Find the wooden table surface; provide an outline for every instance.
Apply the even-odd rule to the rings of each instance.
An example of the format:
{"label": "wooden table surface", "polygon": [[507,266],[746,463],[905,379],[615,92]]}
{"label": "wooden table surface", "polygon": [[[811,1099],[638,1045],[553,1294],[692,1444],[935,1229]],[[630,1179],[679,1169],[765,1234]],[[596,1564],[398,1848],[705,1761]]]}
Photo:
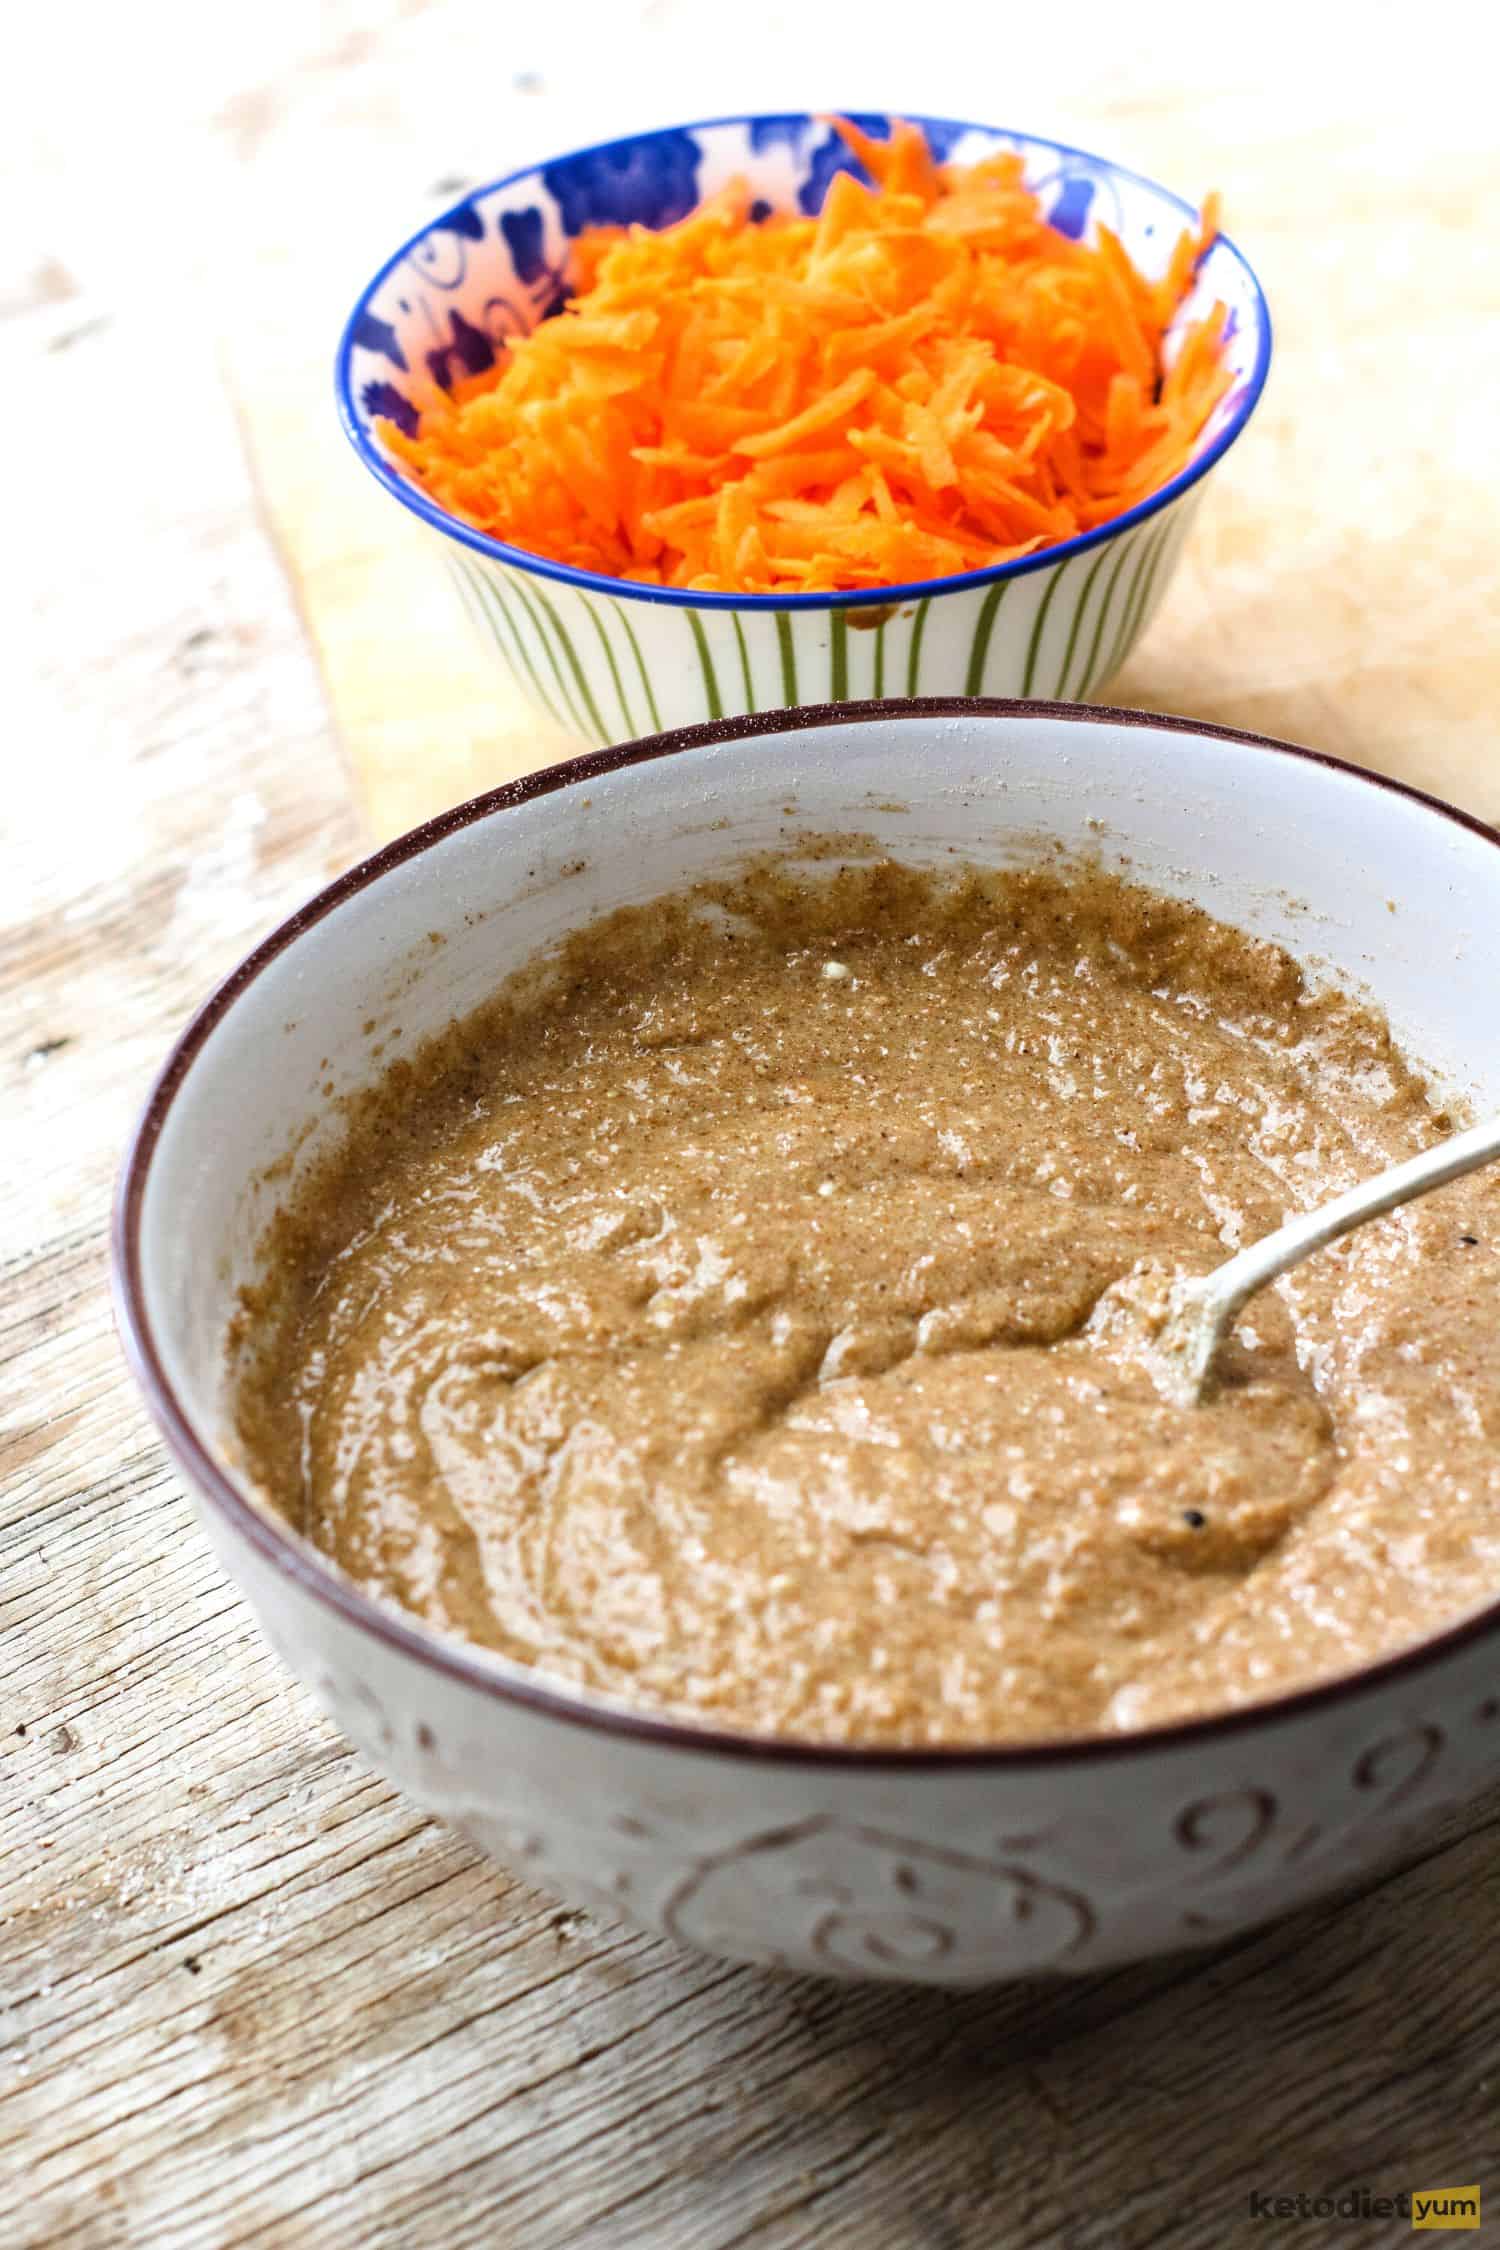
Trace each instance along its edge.
{"label": "wooden table surface", "polygon": [[[449,178],[473,178],[621,124],[808,100],[1010,115],[1251,204],[1269,176],[1309,178],[1305,237],[1271,229],[1267,258],[1306,307],[1300,382],[1326,346],[1345,389],[1318,433],[1267,414],[1268,442],[1296,469],[1272,566],[1254,545],[1267,518],[1249,445],[1178,607],[1132,685],[1139,698],[1255,724],[1288,709],[1302,734],[1500,810],[1486,760],[1494,709],[1493,264],[1483,184],[1496,185],[1480,62],[1455,57],[1459,11],[1301,11],[1273,0],[1215,39],[1200,7],[1019,13],[957,4],[763,7],[753,20],[679,3],[337,7],[272,0],[247,11],[44,11],[28,29],[40,76],[10,77],[0,309],[7,462],[7,785],[0,895],[0,2242],[158,2250],[804,2246],[1213,2246],[1243,2240],[1395,2242],[1406,2223],[1258,2221],[1251,2196],[1500,2182],[1500,1801],[1434,1833],[1399,1876],[1217,1952],[1090,1980],[963,1997],[800,1984],[693,1958],[530,1893],[392,1795],[289,1683],[216,1568],[123,1370],[110,1328],[104,1237],[113,1169],[152,1070],[195,1001],[273,921],[361,848],[366,832],[292,590],[249,472],[236,409],[257,366],[318,360],[362,269]],[[1401,629],[1366,607],[1371,546],[1405,571]],[[312,306],[325,333],[290,344],[293,309]]]}

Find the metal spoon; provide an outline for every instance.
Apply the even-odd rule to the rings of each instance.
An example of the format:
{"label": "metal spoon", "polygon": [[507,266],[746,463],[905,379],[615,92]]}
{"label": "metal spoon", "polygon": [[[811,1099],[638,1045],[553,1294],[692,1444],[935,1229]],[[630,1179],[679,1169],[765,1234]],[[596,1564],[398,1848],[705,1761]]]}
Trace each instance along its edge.
{"label": "metal spoon", "polygon": [[1178,1404],[1197,1405],[1211,1387],[1218,1353],[1246,1300],[1301,1261],[1361,1224],[1500,1157],[1500,1115],[1446,1139],[1418,1156],[1393,1166],[1312,1211],[1301,1214],[1203,1277],[1178,1276],[1166,1287],[1164,1311],[1151,1321],[1150,1360],[1160,1388]]}

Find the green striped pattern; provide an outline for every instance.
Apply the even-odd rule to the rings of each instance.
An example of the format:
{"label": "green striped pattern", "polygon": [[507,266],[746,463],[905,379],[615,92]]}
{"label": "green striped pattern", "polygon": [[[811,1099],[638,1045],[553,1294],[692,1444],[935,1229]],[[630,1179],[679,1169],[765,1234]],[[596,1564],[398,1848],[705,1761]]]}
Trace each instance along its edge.
{"label": "green striped pattern", "polygon": [[593,594],[444,547],[452,575],[469,618],[524,694],[563,729],[593,744],[621,741],[681,724],[821,700],[840,701],[907,695],[1029,696],[1078,701],[1095,692],[1124,663],[1168,582],[1196,502],[1197,496],[1047,570],[897,606],[802,611],[698,610]]}
{"label": "green striped pattern", "polygon": [[648,673],[628,615],[617,598],[610,598],[631,647],[650,714],[652,732],[662,731],[662,723]]}

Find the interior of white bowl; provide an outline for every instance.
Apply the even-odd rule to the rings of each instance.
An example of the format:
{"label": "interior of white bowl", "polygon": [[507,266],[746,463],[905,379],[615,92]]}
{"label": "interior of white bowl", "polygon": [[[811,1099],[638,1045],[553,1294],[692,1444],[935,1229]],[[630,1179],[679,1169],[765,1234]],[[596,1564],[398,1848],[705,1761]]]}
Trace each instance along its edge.
{"label": "interior of white bowl", "polygon": [[227,1331],[240,1286],[255,1278],[257,1243],[302,1166],[340,1130],[336,1096],[363,1085],[492,991],[508,973],[597,914],[662,893],[766,849],[795,850],[798,833],[845,831],[913,865],[1020,864],[1056,847],[1101,855],[1142,881],[1285,946],[1314,970],[1370,993],[1447,1094],[1482,1105],[1500,1104],[1500,994],[1492,968],[1500,911],[1500,844],[1484,829],[1387,783],[1277,746],[1124,713],[961,704],[900,706],[732,722],[549,771],[460,810],[368,861],[277,933],[204,1012],[167,1070],[127,1173],[122,1210],[126,1313],[138,1354],[221,1461]]}
{"label": "interior of white bowl", "polygon": [[[660,227],[681,217],[706,195],[741,177],[764,209],[817,211],[835,170],[861,170],[825,118],[793,114],[722,120],[652,132],[571,154],[475,190],[409,240],[377,275],[355,307],[340,347],[336,380],[344,424],[367,466],[420,517],[476,547],[513,554],[437,509],[390,461],[378,432],[382,417],[415,431],[423,410],[462,378],[488,371],[509,337],[528,332],[566,300],[569,241],[589,225],[631,223]],[[1148,276],[1163,273],[1182,227],[1197,224],[1192,206],[1159,186],[1088,153],[1004,128],[922,117],[919,122],[940,158],[964,164],[1001,150],[1016,151],[1055,228],[1088,239],[1106,224]],[[1220,238],[1202,261],[1167,344],[1219,300],[1229,309],[1226,361],[1232,382],[1198,440],[1193,462],[1169,491],[1218,454],[1244,422],[1264,380],[1270,345],[1269,317],[1254,273],[1230,239]],[[858,113],[860,127],[879,138],[889,134],[890,116]],[[543,564],[549,576],[588,576]]]}

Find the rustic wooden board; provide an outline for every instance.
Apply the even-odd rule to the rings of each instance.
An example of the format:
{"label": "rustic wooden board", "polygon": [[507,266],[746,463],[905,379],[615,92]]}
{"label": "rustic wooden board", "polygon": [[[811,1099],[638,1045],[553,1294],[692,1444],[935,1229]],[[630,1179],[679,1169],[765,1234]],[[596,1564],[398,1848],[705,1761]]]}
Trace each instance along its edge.
{"label": "rustic wooden board", "polygon": [[[531,1894],[392,1796],[289,1684],[214,1564],[120,1363],[108,1316],[104,1230],[118,1151],[151,1074],[191,1007],[263,930],[355,852],[362,835],[298,618],[259,519],[210,343],[221,332],[240,370],[284,356],[305,366],[308,428],[329,429],[323,364],[341,299],[428,188],[610,129],[626,86],[642,118],[786,102],[793,54],[802,98],[985,108],[1062,131],[1054,15],[926,4],[918,53],[904,11],[866,0],[857,16],[770,1],[743,52],[722,60],[717,10],[558,4],[518,30],[515,12],[445,1],[422,10],[297,6],[160,21],[144,68],[139,14],[90,18],[91,69],[76,70],[77,12],[41,12],[28,35],[54,47],[67,115],[28,101],[6,131],[15,226],[0,250],[0,377],[7,403],[7,788],[0,865],[0,2242],[35,2250],[775,2250],[1211,2250],[1264,2238],[1250,2195],[1500,2181],[1500,1800],[1432,1833],[1404,1875],[1219,1952],[1089,1981],[967,1997],[815,1987],[699,1961]],[[1347,401],[1309,437],[1273,391],[1260,452],[1285,454],[1287,530],[1272,568],[1243,531],[1255,456],[1205,527],[1202,561],[1143,660],[1143,692],[1408,764],[1488,809],[1493,442],[1485,437],[1487,88],[1364,13],[1352,51],[1308,9],[1261,5],[1247,58],[1227,59],[1201,9],[1161,0],[1148,43],[1111,44],[1112,11],[1070,10],[1069,70],[1107,148],[1230,190],[1314,158],[1390,231],[1378,293],[1309,214],[1275,240],[1245,219],[1287,315],[1298,261],[1312,256],[1344,310],[1319,343],[1403,403],[1353,429]],[[1407,575],[1409,612],[1330,606],[1327,585],[1370,542]],[[304,584],[342,726],[381,641],[331,657],[327,603]],[[303,458],[329,510],[327,568],[351,552],[331,433]],[[1323,459],[1382,499],[1363,533],[1326,516]],[[1392,341],[1387,300],[1399,286],[1412,306],[1408,339]],[[1347,2231],[1362,2244],[1409,2239],[1377,2224]]]}

